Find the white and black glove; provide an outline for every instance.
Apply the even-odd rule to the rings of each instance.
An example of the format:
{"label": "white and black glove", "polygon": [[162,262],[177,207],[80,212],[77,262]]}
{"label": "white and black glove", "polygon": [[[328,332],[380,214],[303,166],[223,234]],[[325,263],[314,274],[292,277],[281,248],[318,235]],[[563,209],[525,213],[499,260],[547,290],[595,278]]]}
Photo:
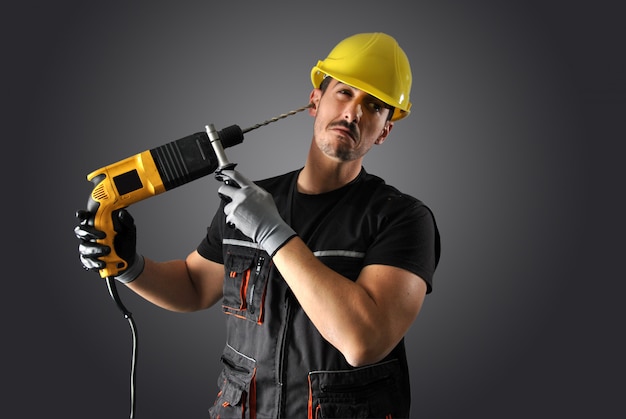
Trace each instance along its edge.
{"label": "white and black glove", "polygon": [[[144,269],[144,257],[136,253],[136,229],[132,215],[125,208],[113,212],[114,222],[116,233],[113,243],[117,255],[127,262],[127,268],[115,277],[119,282],[128,283],[134,280]],[[99,270],[105,268],[106,263],[100,258],[109,254],[111,250],[109,246],[97,242],[97,240],[106,237],[106,233],[93,227],[93,214],[85,210],[80,210],[75,213],[80,223],[74,229],[75,236],[80,239],[79,254],[82,265],[87,270]]]}
{"label": "white and black glove", "polygon": [[274,201],[272,195],[245,177],[235,170],[222,170],[221,175],[227,181],[218,190],[220,197],[228,202],[224,208],[227,223],[234,225],[238,230],[258,244],[272,257],[283,245],[296,235],[295,231],[281,218]]}

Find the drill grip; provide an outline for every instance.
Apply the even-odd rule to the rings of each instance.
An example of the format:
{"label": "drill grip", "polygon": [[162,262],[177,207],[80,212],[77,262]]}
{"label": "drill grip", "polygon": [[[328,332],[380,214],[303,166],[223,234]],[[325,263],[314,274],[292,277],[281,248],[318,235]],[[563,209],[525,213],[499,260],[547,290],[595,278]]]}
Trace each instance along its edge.
{"label": "drill grip", "polygon": [[116,276],[128,267],[128,263],[117,254],[114,244],[115,237],[120,230],[121,226],[117,217],[117,212],[121,208],[116,208],[115,202],[109,201],[105,199],[107,187],[111,186],[106,180],[106,174],[100,174],[91,179],[94,184],[94,188],[88,200],[87,209],[94,216],[87,220],[87,223],[101,231],[105,232],[105,237],[97,240],[97,243],[108,246],[110,250],[109,254],[100,257],[101,260],[105,262],[106,266],[98,271],[102,278],[112,277]]}

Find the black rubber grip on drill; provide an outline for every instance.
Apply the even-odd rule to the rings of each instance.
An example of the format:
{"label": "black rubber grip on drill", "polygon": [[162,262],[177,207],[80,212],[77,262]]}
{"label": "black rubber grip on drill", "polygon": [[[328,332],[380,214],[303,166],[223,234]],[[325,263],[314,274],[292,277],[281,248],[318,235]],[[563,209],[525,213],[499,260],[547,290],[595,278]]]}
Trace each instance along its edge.
{"label": "black rubber grip on drill", "polygon": [[[214,172],[218,167],[219,163],[206,132],[199,132],[194,134],[152,149],[150,151],[166,191],[172,189]],[[224,148],[233,146],[243,142],[243,132],[239,126],[233,125],[219,131],[218,135]]]}
{"label": "black rubber grip on drill", "polygon": [[161,179],[166,190],[169,190],[214,172],[218,166],[217,158],[210,144],[207,134],[203,132],[199,132],[150,150]]}

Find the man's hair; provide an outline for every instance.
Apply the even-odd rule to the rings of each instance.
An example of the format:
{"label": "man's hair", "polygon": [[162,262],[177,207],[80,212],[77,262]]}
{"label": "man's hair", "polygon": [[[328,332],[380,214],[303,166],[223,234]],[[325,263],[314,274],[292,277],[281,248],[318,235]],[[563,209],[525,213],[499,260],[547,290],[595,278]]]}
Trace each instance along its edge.
{"label": "man's hair", "polygon": [[[320,84],[319,88],[321,89],[322,93],[323,94],[324,94],[332,78],[331,76],[325,76]],[[387,109],[389,109],[389,112],[387,117],[387,121],[390,121],[394,113],[395,109],[395,108],[385,103]]]}

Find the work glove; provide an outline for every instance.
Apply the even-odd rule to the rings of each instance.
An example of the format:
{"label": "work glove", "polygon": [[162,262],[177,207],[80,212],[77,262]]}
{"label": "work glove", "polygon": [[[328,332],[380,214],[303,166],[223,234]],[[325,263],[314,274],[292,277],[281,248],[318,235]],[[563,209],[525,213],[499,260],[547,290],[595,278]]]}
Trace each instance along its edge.
{"label": "work glove", "polygon": [[[120,282],[128,283],[137,278],[144,268],[144,257],[136,253],[136,229],[132,215],[125,208],[112,212],[116,234],[113,244],[116,254],[127,263],[127,268],[114,278]],[[105,268],[106,264],[100,257],[110,254],[112,249],[107,245],[96,242],[97,239],[102,239],[106,237],[106,232],[97,229],[92,225],[94,214],[84,210],[80,210],[75,213],[80,223],[74,229],[75,236],[82,241],[79,245],[79,252],[81,263],[86,270],[99,270]]]}
{"label": "work glove", "polygon": [[220,197],[228,202],[224,208],[227,223],[233,225],[245,235],[260,245],[271,257],[288,241],[296,235],[295,231],[281,218],[271,194],[266,191],[234,170],[223,170],[220,174],[225,182],[218,190]]}

